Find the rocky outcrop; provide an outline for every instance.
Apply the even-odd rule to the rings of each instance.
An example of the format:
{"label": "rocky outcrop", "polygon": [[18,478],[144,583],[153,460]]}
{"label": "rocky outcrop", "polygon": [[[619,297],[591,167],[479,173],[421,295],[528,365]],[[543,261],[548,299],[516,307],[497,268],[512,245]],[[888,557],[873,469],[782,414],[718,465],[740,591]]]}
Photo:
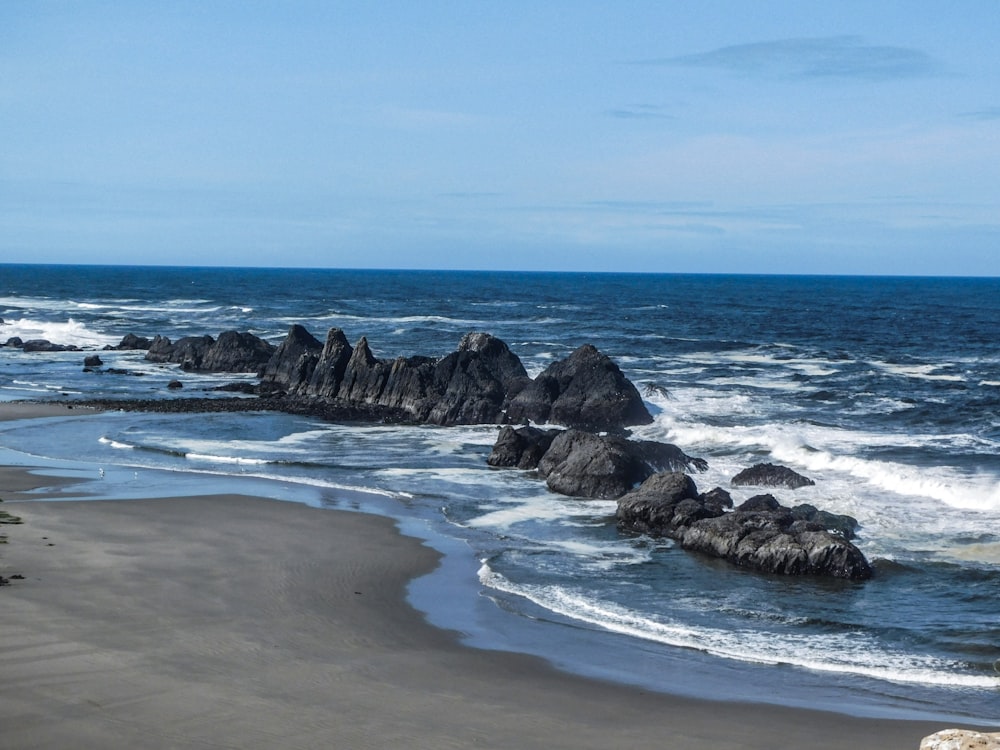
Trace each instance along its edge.
{"label": "rocky outcrop", "polygon": [[269,362],[275,347],[252,334],[233,331],[222,332],[217,340],[208,335],[184,337],[175,342],[163,336],[156,336],[150,345],[145,358],[151,362],[179,364],[183,370],[194,371],[256,373]]}
{"label": "rocky outcrop", "polygon": [[688,456],[676,446],[652,441],[633,441],[619,436],[594,434],[579,430],[544,430],[528,426],[515,429],[509,426],[502,429],[487,462],[491,466],[536,469],[551,491],[577,497],[613,499],[619,497],[656,472],[667,471],[704,470],[708,465],[701,459]]}
{"label": "rocky outcrop", "polygon": [[858,580],[870,579],[872,570],[863,554],[843,535],[824,526],[821,516],[798,515],[769,495],[752,497],[732,511],[726,512],[728,494],[722,489],[699,495],[692,478],[676,472],[652,476],[637,489],[618,499],[617,516],[619,527],[624,530],[672,538],[684,548],[724,559],[736,565],[766,572],[790,575],[819,575]]}
{"label": "rocky outcrop", "polygon": [[528,379],[520,359],[502,341],[486,333],[470,333],[463,337],[456,351],[438,360],[423,356],[401,357],[389,361],[377,358],[364,337],[352,348],[342,330],[331,329],[323,346],[300,326],[294,326],[261,371],[264,389],[279,390],[291,395],[375,406],[408,413],[414,421],[445,425],[462,424],[503,423],[511,395],[519,390]]}
{"label": "rocky outcrop", "polygon": [[99,355],[89,355],[84,358],[84,368],[98,368],[103,366],[103,362]]}
{"label": "rocky outcrop", "polygon": [[554,423],[574,428],[598,432],[619,430],[623,426],[647,424],[653,421],[637,390],[613,361],[589,344],[576,349],[567,359],[551,364],[511,400],[508,416],[512,422],[528,420],[538,423]]}
{"label": "rocky outcrop", "polygon": [[730,480],[733,487],[746,486],[796,489],[801,487],[815,485],[814,481],[786,467],[769,463],[760,463],[740,472]]}
{"label": "rocky outcrop", "polygon": [[262,394],[306,399],[309,404],[324,400],[373,407],[410,415],[411,421],[442,425],[506,423],[531,419],[542,422],[550,421],[583,429],[620,432],[627,426],[652,420],[637,391],[611,360],[590,345],[581,347],[564,361],[555,363],[532,382],[519,359],[504,342],[482,331],[465,334],[455,351],[439,359],[415,356],[384,360],[376,357],[365,337],[352,347],[341,329],[331,328],[323,345],[302,326],[294,325],[277,348],[247,333],[225,332],[216,340],[210,336],[186,337],[174,342],[158,335],[150,344],[145,358],[150,361],[176,364],[189,371],[257,372]]}
{"label": "rocky outcrop", "polygon": [[924,737],[919,746],[919,750],[1000,750],[1000,732],[986,733],[970,730],[953,728],[940,731],[928,736]]}

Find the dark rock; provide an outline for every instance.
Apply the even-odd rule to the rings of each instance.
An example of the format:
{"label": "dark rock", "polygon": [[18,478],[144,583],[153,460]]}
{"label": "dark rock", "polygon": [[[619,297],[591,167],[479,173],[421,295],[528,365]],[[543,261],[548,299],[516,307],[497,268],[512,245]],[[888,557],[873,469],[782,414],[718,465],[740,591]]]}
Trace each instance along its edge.
{"label": "dark rock", "polygon": [[794,575],[812,574],[857,580],[869,579],[872,575],[872,569],[863,555],[852,543],[840,535],[811,527],[797,525],[790,513],[733,511],[722,515],[697,521],[685,530],[681,542],[683,548],[721,557],[737,565],[767,572]]}
{"label": "dark rock", "polygon": [[295,323],[290,329],[286,337],[273,353],[258,374],[265,388],[293,392],[303,389],[309,382],[324,346],[302,326]]}
{"label": "dark rock", "polygon": [[34,339],[23,342],[21,348],[26,352],[54,352],[79,351],[79,347],[72,345],[66,345],[56,344],[44,339]]}
{"label": "dark rock", "polygon": [[507,415],[511,421],[531,420],[537,423],[552,422],[574,428],[596,431],[616,431],[626,426],[646,424],[653,420],[634,385],[626,379],[617,365],[591,345],[583,345],[566,359],[552,364],[529,383],[512,399]]}
{"label": "dark rock", "polygon": [[175,343],[168,338],[158,335],[152,341],[145,357],[147,361],[159,363],[169,363],[181,365],[181,369],[195,371],[202,369],[201,364],[206,352],[215,342],[214,338],[208,335],[183,337]]}
{"label": "dark rock", "polygon": [[736,510],[744,512],[767,511],[776,511],[782,507],[779,501],[770,494],[764,494],[751,497],[738,506]]}
{"label": "dark rock", "polygon": [[[322,347],[312,373],[307,379],[301,381],[308,384],[304,387],[307,394],[324,398],[333,398],[337,396],[353,351],[343,331],[338,328],[332,328],[328,333],[326,340]],[[303,361],[303,369],[308,369],[308,365]]]}
{"label": "dark rock", "polygon": [[200,369],[215,372],[229,372],[256,373],[268,363],[276,347],[249,332],[227,331],[222,333],[204,355]]}
{"label": "dark rock", "polygon": [[791,512],[795,518],[819,525],[822,528],[839,533],[849,540],[854,538],[859,527],[858,519],[846,514],[836,514],[818,509],[810,504],[801,504],[792,508]]}
{"label": "dark rock", "polygon": [[13,348],[23,348],[24,343],[20,337],[11,337],[6,341],[5,346]]}
{"label": "dark rock", "polygon": [[[616,516],[620,529],[657,536],[676,537],[678,530],[710,512],[706,504],[698,502],[698,492],[694,480],[681,472],[662,472],[650,476],[637,488],[619,498]],[[720,507],[716,515],[723,513]]]}
{"label": "dark rock", "polygon": [[501,423],[505,421],[511,395],[521,390],[529,381],[522,363],[503,341],[485,333],[467,333],[460,342],[457,351],[439,360],[434,369],[435,389],[441,391],[437,401],[425,419],[434,424],[476,424]]}
{"label": "dark rock", "polygon": [[90,355],[84,358],[84,368],[92,368],[99,367],[103,366],[103,362],[98,355]]}
{"label": "dark rock", "polygon": [[119,344],[113,347],[109,346],[104,348],[115,350],[148,350],[153,342],[149,338],[136,336],[135,334],[130,333],[125,335]]}
{"label": "dark rock", "polygon": [[456,351],[436,361],[424,356],[402,357],[385,362],[375,357],[366,338],[362,338],[352,349],[341,329],[331,329],[323,346],[301,326],[294,326],[260,373],[264,387],[294,395],[381,406],[410,414],[414,421],[438,424],[502,423],[511,392],[528,380],[520,361],[501,340],[484,333],[470,333],[463,337]]}
{"label": "dark rock", "polygon": [[183,388],[183,383],[178,380],[172,380],[168,382],[167,387],[169,389],[179,389]]}
{"label": "dark rock", "polygon": [[178,364],[183,369],[189,371],[234,372],[257,373],[271,358],[274,347],[253,334],[228,331],[222,333],[217,341],[208,335],[184,337],[174,343],[162,336],[156,336],[151,343],[145,358],[153,362]]}
{"label": "dark rock", "polygon": [[770,495],[755,496],[729,513],[723,507],[732,502],[727,493],[720,489],[699,495],[691,479],[679,472],[653,475],[635,490],[619,498],[617,516],[619,527],[624,530],[672,538],[679,542],[683,548],[725,559],[737,565],[765,572],[796,575],[811,574],[861,580],[871,578],[872,570],[863,554],[842,534],[828,530],[821,512],[809,514],[806,509],[799,513],[782,505]]}
{"label": "dark rock", "polygon": [[523,469],[527,470],[537,468],[540,460],[551,445],[553,440],[561,431],[557,429],[545,430],[529,426],[515,428],[508,425],[501,428],[496,442],[490,455],[487,459],[487,464],[491,466]]}
{"label": "dark rock", "polygon": [[555,437],[551,445],[538,464],[538,471],[544,477],[550,490],[567,495],[608,499],[618,498],[657,471],[705,468],[705,461],[687,456],[676,446],[648,441],[631,441],[619,436],[600,436],[579,430],[566,430]]}
{"label": "dark rock", "polygon": [[814,485],[814,481],[786,467],[767,463],[760,463],[742,471],[732,478],[731,485],[737,486],[780,487],[791,489]]}

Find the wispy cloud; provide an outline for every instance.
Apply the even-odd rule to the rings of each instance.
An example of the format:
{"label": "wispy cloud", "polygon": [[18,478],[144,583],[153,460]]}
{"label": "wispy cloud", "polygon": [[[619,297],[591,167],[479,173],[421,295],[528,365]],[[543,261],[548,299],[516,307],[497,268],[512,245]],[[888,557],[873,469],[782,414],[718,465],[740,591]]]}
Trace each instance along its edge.
{"label": "wispy cloud", "polygon": [[985,121],[992,120],[1000,120],[1000,105],[979,110],[964,112],[959,114],[960,117],[968,119]]}
{"label": "wispy cloud", "polygon": [[673,115],[667,113],[662,106],[649,104],[635,104],[624,107],[606,110],[605,114],[611,117],[622,119],[661,120],[674,119]]}
{"label": "wispy cloud", "polygon": [[914,48],[868,44],[862,38],[853,36],[784,39],[728,46],[701,53],[671,57],[636,61],[636,64],[723,69],[740,73],[789,78],[832,78],[871,81],[882,81],[930,76],[941,72],[941,64],[925,52]]}

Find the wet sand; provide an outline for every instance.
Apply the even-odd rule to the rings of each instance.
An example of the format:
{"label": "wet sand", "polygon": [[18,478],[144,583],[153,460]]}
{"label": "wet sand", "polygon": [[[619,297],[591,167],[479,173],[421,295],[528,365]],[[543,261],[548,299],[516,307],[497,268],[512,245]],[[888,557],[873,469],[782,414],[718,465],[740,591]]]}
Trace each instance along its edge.
{"label": "wet sand", "polygon": [[[390,519],[236,495],[147,500],[7,501],[1,507],[25,520],[21,525],[0,527],[10,542],[0,546],[0,576],[25,575],[0,589],[0,735],[3,748],[387,748],[781,748],[917,749],[921,737],[944,727],[937,723],[860,719],[824,712],[682,698],[564,674],[533,657],[465,648],[453,634],[430,626],[404,601],[407,581],[434,568],[439,554],[414,539],[400,535]],[[45,478],[12,468],[0,470],[0,496],[10,500],[13,487],[44,486]]]}

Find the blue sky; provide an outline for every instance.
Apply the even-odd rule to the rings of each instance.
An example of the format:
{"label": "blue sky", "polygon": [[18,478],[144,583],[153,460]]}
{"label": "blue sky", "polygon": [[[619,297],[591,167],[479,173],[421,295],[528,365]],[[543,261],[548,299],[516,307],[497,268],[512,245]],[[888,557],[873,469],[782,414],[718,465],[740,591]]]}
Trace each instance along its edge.
{"label": "blue sky", "polygon": [[340,267],[775,273],[1000,275],[1000,4],[995,0],[942,2],[544,2],[116,2],[11,0],[0,4],[0,261]]}

